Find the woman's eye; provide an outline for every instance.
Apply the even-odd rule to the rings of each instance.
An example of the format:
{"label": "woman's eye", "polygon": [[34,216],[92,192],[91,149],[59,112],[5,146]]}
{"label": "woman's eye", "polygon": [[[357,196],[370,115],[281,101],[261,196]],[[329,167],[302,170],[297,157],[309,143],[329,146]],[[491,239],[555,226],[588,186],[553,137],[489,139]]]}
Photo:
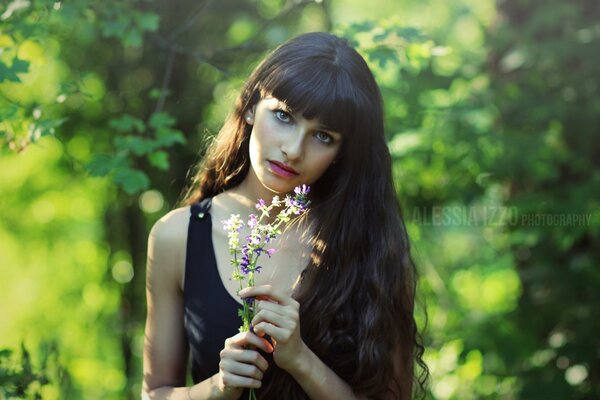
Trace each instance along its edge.
{"label": "woman's eye", "polygon": [[276,118],[282,122],[287,123],[291,122],[292,120],[291,115],[288,113],[284,111],[280,110],[275,110],[274,115],[275,113]]}
{"label": "woman's eye", "polygon": [[333,140],[332,136],[327,133],[323,132],[317,132],[315,135],[316,138],[320,141],[326,144],[329,144],[333,142]]}

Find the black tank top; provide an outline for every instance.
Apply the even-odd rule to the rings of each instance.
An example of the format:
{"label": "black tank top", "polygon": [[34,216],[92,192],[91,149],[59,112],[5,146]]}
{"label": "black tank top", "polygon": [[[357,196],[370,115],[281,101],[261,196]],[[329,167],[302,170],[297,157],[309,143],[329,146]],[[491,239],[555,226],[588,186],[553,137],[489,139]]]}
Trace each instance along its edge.
{"label": "black tank top", "polygon": [[[188,337],[191,362],[191,371],[193,382],[198,383],[216,374],[219,370],[220,352],[223,348],[226,339],[238,333],[241,321],[237,310],[242,307],[227,291],[218,272],[212,237],[212,222],[210,213],[211,199],[206,199],[190,207],[191,212],[188,230],[184,288],[184,326]],[[272,364],[272,356],[261,351],[262,355]],[[263,380],[268,379],[270,375],[267,371]],[[247,398],[246,391],[241,398]]]}
{"label": "black tank top", "polygon": [[211,217],[208,211],[211,205],[211,199],[206,199],[190,207],[191,212],[188,231],[184,287],[184,324],[189,343],[191,360],[191,372],[194,383],[202,381],[217,373],[220,359],[219,354],[223,348],[225,339],[235,335],[239,331],[240,321],[237,311],[239,305],[227,292],[221,280],[217,267],[212,238],[212,226]]}

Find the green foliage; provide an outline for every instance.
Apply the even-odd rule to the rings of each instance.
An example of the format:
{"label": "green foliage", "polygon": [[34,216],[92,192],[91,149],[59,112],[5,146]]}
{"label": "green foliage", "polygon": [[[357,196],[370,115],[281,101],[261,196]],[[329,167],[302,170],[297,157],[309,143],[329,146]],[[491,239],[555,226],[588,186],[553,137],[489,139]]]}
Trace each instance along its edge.
{"label": "green foliage", "polygon": [[[47,93],[57,93],[54,97],[43,96],[23,89],[23,87],[2,85],[7,82],[35,85],[47,75],[49,61],[56,64],[52,67],[61,68],[60,62],[55,57],[56,40],[61,38],[65,24],[85,24],[84,32],[75,40],[84,40],[88,43],[101,37],[118,39],[122,46],[138,47],[142,45],[143,35],[147,32],[155,32],[159,27],[159,16],[155,13],[138,9],[145,5],[146,1],[105,1],[61,2],[47,1],[25,2],[14,0],[8,7],[2,16],[3,29],[0,33],[0,110],[7,110],[0,119],[0,145],[4,150],[21,151],[44,135],[54,135],[57,129],[65,120],[61,117],[63,105],[68,96],[77,96],[87,81],[83,78],[74,77],[47,88]],[[89,71],[78,71],[80,76]],[[37,23],[41,19],[45,20],[43,24]],[[100,31],[89,30],[90,27]],[[43,51],[44,47],[51,51]],[[42,119],[37,115],[45,115]],[[51,81],[43,84],[48,85]]]}
{"label": "green foliage", "polygon": [[132,6],[131,2],[115,2],[109,7],[101,8],[102,13],[101,17],[102,21],[99,25],[103,37],[120,39],[124,45],[129,46],[138,47],[142,45],[143,35],[145,31],[156,31],[159,26],[159,16],[150,12],[144,12],[136,10],[132,10]]}
{"label": "green foliage", "polygon": [[[169,154],[162,150],[177,144],[184,144],[186,140],[181,132],[173,128],[176,120],[165,112],[158,112],[151,115],[147,124],[141,120],[126,114],[109,122],[109,126],[122,135],[115,137],[113,142],[117,155],[96,154],[88,164],[87,168],[93,176],[104,176],[113,173],[115,182],[128,194],[136,194],[150,187],[150,180],[144,171],[132,167],[137,157],[144,157],[153,166],[161,170],[167,170],[169,166]],[[154,136],[142,136],[150,130]]]}
{"label": "green foliage", "polygon": [[22,82],[17,74],[23,74],[28,72],[30,63],[28,61],[19,59],[18,57],[14,57],[10,66],[10,67],[0,61],[0,84],[4,81],[17,82]]}
{"label": "green foliage", "polygon": [[[270,1],[215,2],[97,1],[61,2],[42,0],[33,2],[13,1],[0,8],[0,183],[3,214],[0,225],[0,282],[9,282],[0,293],[0,304],[16,304],[3,311],[0,347],[16,347],[25,335],[35,343],[54,338],[59,342],[65,369],[59,379],[40,385],[45,369],[26,371],[23,364],[0,352],[2,376],[29,376],[20,385],[49,399],[138,397],[140,388],[144,284],[145,238],[153,221],[174,205],[187,172],[210,135],[219,129],[245,77],[267,49],[299,32],[329,29],[347,38],[365,56],[381,88],[395,180],[421,275],[420,290],[427,303],[426,358],[432,373],[428,396],[433,399],[589,399],[599,397],[597,341],[593,316],[598,313],[600,279],[594,261],[599,259],[599,127],[597,5],[587,0],[571,2],[407,1],[399,11],[397,2],[327,1],[322,3]],[[583,225],[527,223],[535,215],[590,215]]]}
{"label": "green foliage", "polygon": [[[353,40],[370,59],[384,94],[395,175],[414,243],[416,261],[424,275],[420,286],[427,298],[429,325],[427,360],[432,373],[430,396],[439,399],[495,398],[552,399],[597,397],[598,355],[587,350],[598,347],[598,340],[587,334],[595,323],[586,316],[598,314],[595,288],[600,283],[590,261],[597,258],[598,169],[594,154],[599,154],[597,76],[594,72],[596,61],[586,50],[599,39],[589,30],[599,11],[589,2],[568,3],[516,2],[502,2],[496,21],[485,26],[479,22],[494,19],[473,7],[452,9],[428,31],[427,39],[411,41],[409,34],[396,53],[388,46],[373,46],[390,38],[384,23],[361,23],[352,27],[359,40]],[[575,218],[580,222],[530,222],[534,217]],[[422,57],[410,67],[411,54]]]}
{"label": "green foliage", "polygon": [[[526,399],[534,396],[579,399],[600,397],[600,356],[588,350],[600,347],[600,341],[588,333],[595,328],[595,323],[588,316],[599,314],[600,294],[595,288],[600,287],[600,276],[593,261],[598,259],[599,234],[598,199],[600,195],[600,178],[597,155],[600,151],[600,134],[598,130],[600,102],[597,92],[599,81],[595,65],[600,61],[598,53],[589,51],[600,42],[588,29],[596,23],[599,11],[596,2],[584,1],[566,3],[552,1],[527,3],[509,2],[499,6],[506,22],[490,33],[490,44],[495,50],[491,71],[491,94],[500,116],[502,135],[506,143],[505,166],[492,169],[497,179],[511,182],[506,201],[519,210],[522,216],[521,223],[510,228],[516,268],[525,289],[511,321],[519,327],[518,333],[528,345],[517,347],[525,360],[516,360],[507,354],[499,354],[508,369],[518,369],[524,377],[519,395]],[[555,222],[549,219],[533,221],[536,216],[554,216]],[[530,16],[527,24],[523,24],[522,15]],[[568,222],[567,218],[578,218],[576,223]]]}
{"label": "green foliage", "polygon": [[[40,387],[49,384],[44,365],[40,371],[36,371],[32,363],[30,353],[22,342],[21,347],[21,353],[19,359],[15,358],[11,349],[0,349],[0,387],[2,398],[35,399],[41,399]],[[43,363],[48,362],[46,358]]]}
{"label": "green foliage", "polygon": [[[14,348],[23,337],[35,345],[54,339],[61,348],[62,372],[39,390],[44,399],[107,399],[138,398],[141,390],[141,369],[144,316],[144,287],[145,239],[152,222],[171,207],[183,183],[172,181],[184,177],[208,128],[215,129],[232,103],[215,89],[234,88],[263,51],[281,39],[277,32],[289,34],[306,3],[271,5],[268,19],[260,15],[256,3],[183,1],[179,4],[147,1],[94,1],[61,2],[40,0],[35,2],[12,1],[10,13],[1,5],[0,58],[3,73],[0,85],[0,193],[3,211],[0,227],[0,282],[11,282],[0,290],[0,303],[12,305],[3,311],[0,326],[1,347]],[[229,28],[242,17],[252,29],[237,32]],[[211,109],[214,101],[223,102],[219,109]],[[26,72],[23,64],[14,59],[29,62]]]}
{"label": "green foliage", "polygon": [[360,49],[363,54],[377,71],[383,71],[388,67],[388,63],[399,69],[398,73],[402,71],[418,72],[422,67],[432,56],[433,41],[427,38],[425,34],[416,28],[399,25],[397,18],[393,17],[385,20],[360,22],[352,24],[340,30],[339,34],[347,38],[350,44]]}

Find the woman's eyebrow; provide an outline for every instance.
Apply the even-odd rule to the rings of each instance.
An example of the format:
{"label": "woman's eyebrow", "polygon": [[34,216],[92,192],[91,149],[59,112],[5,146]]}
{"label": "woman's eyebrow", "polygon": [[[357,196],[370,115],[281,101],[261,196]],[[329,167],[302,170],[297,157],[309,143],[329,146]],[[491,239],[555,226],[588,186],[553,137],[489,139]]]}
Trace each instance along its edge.
{"label": "woman's eyebrow", "polygon": [[291,114],[293,114],[295,113],[288,105],[281,101],[278,101],[277,106],[277,108],[282,109],[282,110],[287,112]]}
{"label": "woman's eyebrow", "polygon": [[[277,108],[290,114],[293,116],[299,116],[304,117],[304,116],[294,110],[281,100],[278,100],[276,107]],[[328,126],[321,122],[319,122],[318,129],[342,136],[342,134],[334,129]]]}
{"label": "woman's eyebrow", "polygon": [[340,133],[334,129],[322,123],[319,123],[318,128],[324,131],[326,131],[330,133],[337,134],[341,135],[341,133]]}

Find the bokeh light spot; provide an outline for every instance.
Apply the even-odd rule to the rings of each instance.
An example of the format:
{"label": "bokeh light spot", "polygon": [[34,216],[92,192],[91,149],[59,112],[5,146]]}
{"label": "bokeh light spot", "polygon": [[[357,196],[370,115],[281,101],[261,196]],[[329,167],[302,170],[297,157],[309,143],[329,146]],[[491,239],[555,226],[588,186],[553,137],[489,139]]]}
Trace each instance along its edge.
{"label": "bokeh light spot", "polygon": [[574,365],[568,368],[565,372],[565,378],[568,383],[573,386],[576,386],[582,383],[588,376],[588,371],[586,367],[582,365]]}
{"label": "bokeh light spot", "polygon": [[115,263],[112,268],[112,275],[115,280],[120,283],[127,283],[132,280],[134,275],[134,271],[132,265],[126,261],[122,260]]}
{"label": "bokeh light spot", "polygon": [[45,199],[41,199],[33,204],[31,211],[32,215],[36,221],[42,224],[48,223],[54,219],[56,214],[56,209],[54,205],[51,201]]}
{"label": "bokeh light spot", "polygon": [[161,210],[164,204],[164,199],[162,195],[159,191],[153,190],[149,190],[141,194],[139,198],[139,205],[142,210],[146,213],[154,213]]}

